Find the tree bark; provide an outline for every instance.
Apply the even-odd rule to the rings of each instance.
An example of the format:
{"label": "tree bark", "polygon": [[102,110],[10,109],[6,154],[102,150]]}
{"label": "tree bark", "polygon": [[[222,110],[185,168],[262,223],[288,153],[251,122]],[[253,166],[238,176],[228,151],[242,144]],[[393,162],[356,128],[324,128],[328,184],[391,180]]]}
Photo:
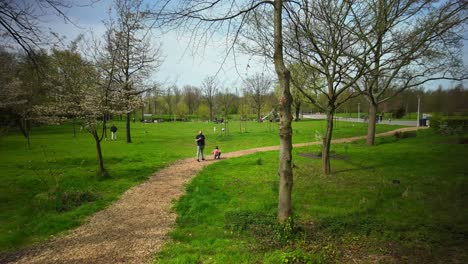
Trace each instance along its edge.
{"label": "tree bark", "polygon": [[130,123],[131,113],[129,112],[130,113],[126,113],[126,141],[127,143],[131,143],[130,125]]}
{"label": "tree bark", "polygon": [[101,142],[97,133],[97,131],[93,130],[95,131],[92,131],[93,138],[95,139],[96,148],[97,152],[98,164],[98,174],[99,176],[103,176],[107,174],[106,173],[104,166],[102,153],[101,144],[100,144]]}
{"label": "tree bark", "polygon": [[334,112],[330,112],[332,113],[327,113],[327,129],[324,139],[323,137],[322,158],[322,170],[324,174],[329,175],[331,171],[330,160],[330,149],[332,134],[334,123],[333,124],[334,118]]}
{"label": "tree bark", "polygon": [[295,120],[298,121],[300,120],[300,108],[301,110],[300,106],[301,106],[300,104],[296,104],[295,109]]}
{"label": "tree bark", "polygon": [[209,110],[210,114],[209,112],[210,117],[210,121],[213,121],[213,108],[212,104],[209,104]]}
{"label": "tree bark", "polygon": [[377,104],[375,104],[371,102],[369,105],[368,118],[368,126],[367,141],[367,145],[374,145],[375,138],[376,122]]}
{"label": "tree bark", "polygon": [[257,108],[257,122],[261,122],[261,108]]}
{"label": "tree bark", "polygon": [[290,73],[284,64],[283,53],[282,22],[282,7],[283,1],[279,0],[274,0],[274,64],[280,85],[279,106],[280,121],[279,126],[280,145],[279,168],[278,172],[280,180],[279,185],[278,221],[282,223],[286,222],[292,215],[292,208],[291,197],[293,182],[292,159],[292,129],[291,125],[292,119],[291,109],[292,101],[292,97],[290,91]]}
{"label": "tree bark", "polygon": [[72,119],[73,129],[73,136],[76,137],[76,118],[74,118]]}
{"label": "tree bark", "polygon": [[30,134],[31,126],[30,121],[25,119],[26,118],[20,118],[17,123],[20,130],[23,135],[27,140],[27,148],[29,149],[31,148],[30,139]]}

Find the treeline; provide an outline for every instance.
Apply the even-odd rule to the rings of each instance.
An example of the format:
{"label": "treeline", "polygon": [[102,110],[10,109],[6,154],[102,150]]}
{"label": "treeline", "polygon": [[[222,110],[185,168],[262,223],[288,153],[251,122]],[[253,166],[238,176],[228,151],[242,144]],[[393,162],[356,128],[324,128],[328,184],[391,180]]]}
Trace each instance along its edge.
{"label": "treeline", "polygon": [[[468,114],[468,91],[461,83],[456,86],[451,88],[444,88],[441,84],[435,89],[421,88],[405,90],[383,103],[381,105],[380,109],[381,113],[391,113],[393,118],[401,118],[407,114],[417,112],[418,104],[418,96],[420,99],[420,111],[426,113],[438,113],[449,116],[460,115],[464,116]],[[360,110],[361,113],[367,113],[369,104],[364,97],[359,97],[348,100],[337,112],[350,113],[356,113]],[[358,109],[358,103],[360,108]]]}

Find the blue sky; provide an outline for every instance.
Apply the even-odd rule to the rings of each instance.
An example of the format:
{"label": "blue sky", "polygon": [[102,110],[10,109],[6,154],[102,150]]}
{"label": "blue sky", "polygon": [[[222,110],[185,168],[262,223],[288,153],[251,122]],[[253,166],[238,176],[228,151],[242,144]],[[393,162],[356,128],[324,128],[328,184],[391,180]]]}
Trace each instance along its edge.
{"label": "blue sky", "polygon": [[[162,45],[162,50],[164,62],[158,72],[153,73],[153,79],[158,82],[167,85],[177,84],[180,88],[185,85],[192,85],[199,86],[205,77],[216,74],[223,89],[228,88],[233,90],[236,88],[241,88],[242,83],[242,79],[249,75],[264,71],[268,71],[263,63],[256,59],[249,56],[237,53],[235,61],[232,55],[228,56],[224,64],[222,63],[226,56],[227,45],[223,35],[208,43],[202,48],[196,50],[190,47],[189,42],[189,36],[180,34],[180,32],[171,32],[163,34],[156,31],[153,34],[154,43],[160,42]],[[102,36],[105,30],[104,26],[102,22],[108,18],[107,11],[112,1],[108,0],[102,0],[90,6],[80,7],[75,7],[67,11],[67,15],[78,27],[59,18],[51,17],[44,24],[44,28],[58,33],[66,37],[65,44],[81,33],[90,36],[92,31],[94,36]],[[248,63],[251,67],[246,67]]]}
{"label": "blue sky", "polygon": [[[188,41],[189,36],[180,35],[176,32],[167,33],[163,35],[156,32],[153,37],[155,41],[162,43],[162,51],[165,58],[160,70],[153,75],[153,79],[158,82],[168,85],[176,84],[180,87],[187,84],[199,86],[205,77],[211,75],[218,73],[218,78],[223,87],[232,89],[241,88],[242,78],[260,72],[264,72],[274,75],[271,66],[266,66],[261,58],[253,58],[249,56],[238,53],[236,53],[236,62],[231,54],[223,65],[220,65],[226,55],[227,46],[223,35],[209,43],[201,49],[195,50],[190,47]],[[71,8],[67,12],[68,17],[77,24],[80,28],[55,17],[51,17],[44,21],[44,27],[67,37],[69,42],[80,33],[85,33],[89,35],[90,30],[96,36],[102,36],[104,32],[104,26],[102,22],[107,19],[107,11],[112,1],[110,0],[102,0],[90,6],[78,7]],[[463,58],[466,66],[468,64],[468,41],[465,41]],[[447,88],[455,86],[458,82],[445,81],[441,84]],[[440,82],[434,82],[426,84],[426,88],[433,89],[437,88]],[[465,35],[468,37],[468,31]]]}

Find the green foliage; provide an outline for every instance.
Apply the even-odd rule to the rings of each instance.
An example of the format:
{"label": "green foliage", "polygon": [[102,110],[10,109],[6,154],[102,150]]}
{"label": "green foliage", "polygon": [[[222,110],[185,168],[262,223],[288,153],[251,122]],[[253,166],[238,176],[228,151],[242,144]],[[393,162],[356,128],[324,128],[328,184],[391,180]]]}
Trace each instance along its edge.
{"label": "green foliage", "polygon": [[392,112],[392,116],[394,116],[394,118],[399,119],[403,118],[405,116],[406,112],[404,108],[403,107],[399,107],[399,108],[393,111]]}
{"label": "green foliage", "polygon": [[77,190],[79,191],[72,191],[58,192],[55,199],[56,205],[55,207],[58,212],[68,211],[77,207],[85,203],[90,202],[96,201],[99,197],[96,193],[89,191],[83,191]]}
{"label": "green foliage", "polygon": [[399,131],[394,134],[395,138],[400,139],[408,138],[412,137],[416,137],[417,136],[417,132],[415,131],[403,131],[401,132]]}
{"label": "green foliage", "polygon": [[315,258],[315,259],[312,257],[307,255],[307,254],[300,250],[296,250],[288,253],[283,253],[281,257],[281,262],[284,263],[304,264],[315,263],[321,263],[320,259]]}
{"label": "green foliage", "polygon": [[[187,186],[187,194],[176,205],[178,217],[182,219],[189,217],[198,221],[180,221],[172,234],[173,239],[154,260],[158,263],[181,263],[190,255],[199,263],[370,263],[378,259],[385,263],[398,263],[402,260],[408,263],[442,263],[450,259],[453,263],[464,262],[468,257],[465,251],[468,213],[465,205],[468,201],[465,192],[468,185],[464,163],[459,158],[468,155],[467,150],[463,145],[429,144],[444,139],[428,130],[420,130],[416,137],[399,140],[394,137],[385,138],[384,143],[370,148],[363,142],[331,146],[334,152],[339,153],[347,152],[349,159],[333,161],[331,177],[320,173],[320,161],[294,155],[294,190],[292,199],[295,215],[294,224],[279,225],[276,220],[277,200],[277,152],[259,153],[244,157],[224,160],[206,168]],[[295,153],[305,152],[305,148],[295,148]],[[263,160],[263,166],[255,166],[258,159]],[[318,150],[318,146],[314,146],[312,151]]]}
{"label": "green foliage", "polygon": [[[144,181],[155,171],[181,158],[192,157],[195,151],[194,138],[199,129],[203,130],[207,138],[207,148],[210,149],[217,145],[226,153],[242,149],[265,146],[278,145],[278,137],[275,127],[270,130],[267,123],[245,122],[247,133],[240,133],[238,121],[231,121],[229,136],[221,135],[219,125],[206,122],[168,122],[148,124],[138,122],[132,123],[132,145],[124,142],[125,123],[116,119],[114,122],[119,129],[117,141],[102,141],[102,148],[107,177],[96,177],[97,164],[94,140],[87,132],[78,130],[74,137],[71,124],[58,126],[34,127],[31,136],[31,149],[27,149],[23,136],[18,133],[10,133],[0,137],[0,251],[12,250],[44,240],[51,236],[80,224],[88,216],[110,204],[129,188]],[[325,126],[322,121],[305,121],[293,124],[294,129],[301,132],[294,137],[294,143],[313,141],[312,132]],[[343,124],[336,132],[336,138],[366,134],[366,129],[364,125]],[[277,156],[268,161],[260,156],[249,162],[260,172],[265,165],[276,160]],[[192,210],[201,210],[213,201],[208,199],[195,203],[200,206]],[[276,196],[277,183],[267,182],[268,190]],[[194,218],[186,218],[196,224],[203,219],[194,213]],[[382,126],[380,132],[396,128],[391,126]],[[219,194],[219,188],[206,191]],[[217,133],[213,133],[213,126],[218,126]],[[233,170],[238,171],[242,166],[237,165]],[[262,163],[261,167],[256,165],[259,159]],[[243,186],[236,186],[241,191]],[[221,195],[220,199],[227,198]]]}
{"label": "green foliage", "polygon": [[451,117],[444,117],[440,115],[436,115],[431,118],[430,124],[431,128],[441,135],[460,135],[468,132],[468,117],[459,116]]}
{"label": "green foliage", "polygon": [[262,235],[265,230],[272,230],[276,224],[276,214],[267,214],[262,212],[252,211],[227,211],[224,216],[224,225],[227,230],[240,232],[241,231],[249,231],[259,232],[258,234]]}

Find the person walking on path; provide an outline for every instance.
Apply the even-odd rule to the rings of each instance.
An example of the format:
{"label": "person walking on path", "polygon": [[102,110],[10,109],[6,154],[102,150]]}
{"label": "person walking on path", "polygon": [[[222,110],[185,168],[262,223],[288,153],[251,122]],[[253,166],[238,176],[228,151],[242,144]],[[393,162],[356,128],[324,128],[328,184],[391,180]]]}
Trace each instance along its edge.
{"label": "person walking on path", "polygon": [[197,155],[196,155],[198,163],[200,160],[200,154],[203,161],[204,160],[205,160],[203,152],[205,145],[205,137],[202,132],[201,129],[198,134],[195,139],[195,140],[197,143]]}
{"label": "person walking on path", "polygon": [[111,138],[112,140],[116,140],[117,138],[116,131],[117,133],[117,128],[114,123],[113,125],[112,123],[111,129],[110,127],[111,134]]}

